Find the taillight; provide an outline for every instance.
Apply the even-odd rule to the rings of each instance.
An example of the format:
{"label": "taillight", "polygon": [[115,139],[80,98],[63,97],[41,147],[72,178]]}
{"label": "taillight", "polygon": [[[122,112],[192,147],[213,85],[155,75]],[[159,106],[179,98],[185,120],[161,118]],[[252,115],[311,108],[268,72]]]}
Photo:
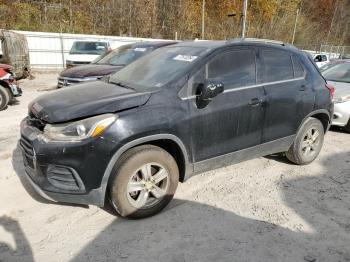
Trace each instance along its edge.
{"label": "taillight", "polygon": [[331,85],[327,83],[326,82],[325,86],[329,91],[331,97],[333,100],[335,90],[334,86]]}

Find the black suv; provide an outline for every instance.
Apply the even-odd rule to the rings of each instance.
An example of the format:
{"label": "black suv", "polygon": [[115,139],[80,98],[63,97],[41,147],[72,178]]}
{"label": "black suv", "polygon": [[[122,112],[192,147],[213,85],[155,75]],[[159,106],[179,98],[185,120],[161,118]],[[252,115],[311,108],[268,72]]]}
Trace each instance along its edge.
{"label": "black suv", "polygon": [[108,80],[86,83],[71,89],[57,90],[36,99],[29,106],[29,116],[22,121],[20,144],[23,150],[25,169],[32,184],[40,194],[54,201],[96,205],[103,206],[108,199],[118,214],[125,217],[138,218],[153,215],[166,206],[173,197],[179,181],[183,182],[193,174],[257,157],[285,151],[289,161],[302,165],[310,163],[317,157],[323,144],[324,135],[330,125],[333,108],[332,100],[333,88],[328,85],[308,56],[294,47],[272,41],[238,39],[229,41],[184,42],[158,49],[143,57],[111,76]]}

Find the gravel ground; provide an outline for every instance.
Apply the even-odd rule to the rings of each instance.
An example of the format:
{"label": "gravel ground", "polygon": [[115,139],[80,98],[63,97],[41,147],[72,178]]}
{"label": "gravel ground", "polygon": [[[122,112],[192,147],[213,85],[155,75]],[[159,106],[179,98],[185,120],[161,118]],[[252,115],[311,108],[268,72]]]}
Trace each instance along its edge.
{"label": "gravel ground", "polygon": [[160,214],[147,219],[132,221],[115,217],[105,210],[92,206],[88,207],[57,204],[47,202],[35,194],[23,179],[23,170],[21,157],[16,147],[19,136],[19,122],[27,114],[27,104],[34,98],[49,91],[39,91],[55,85],[57,74],[37,74],[35,80],[24,80],[20,83],[25,93],[20,99],[20,104],[11,106],[0,114],[0,261],[213,261],[323,261],[327,262],[350,261],[350,135],[338,130],[333,130],[327,133],[323,150],[319,158],[309,166],[297,166],[293,165],[280,156],[268,156],[219,169],[196,176],[179,185],[178,191],[172,203]]}

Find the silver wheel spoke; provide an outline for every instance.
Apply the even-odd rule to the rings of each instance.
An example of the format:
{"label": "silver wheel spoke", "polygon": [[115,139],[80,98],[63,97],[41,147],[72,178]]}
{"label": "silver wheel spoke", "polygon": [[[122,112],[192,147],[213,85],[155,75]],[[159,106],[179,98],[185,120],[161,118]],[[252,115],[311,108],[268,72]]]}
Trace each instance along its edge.
{"label": "silver wheel spoke", "polygon": [[128,186],[128,193],[140,191],[144,189],[144,183],[142,182],[130,182]]}
{"label": "silver wheel spoke", "polygon": [[167,178],[168,174],[166,170],[162,168],[154,175],[153,176],[154,184],[157,184],[166,178]]}
{"label": "silver wheel spoke", "polygon": [[303,141],[301,145],[302,146],[302,150],[303,149],[307,148],[309,144],[308,145],[308,141]]}
{"label": "silver wheel spoke", "polygon": [[308,154],[306,155],[310,154],[311,150],[311,148],[309,145],[307,148],[306,146],[305,153],[306,154]]}
{"label": "silver wheel spoke", "polygon": [[310,139],[312,138],[312,129],[310,129],[307,133],[307,138]]}
{"label": "silver wheel spoke", "polygon": [[314,133],[312,136],[313,143],[314,142],[315,142],[319,136],[319,133],[316,129]]}
{"label": "silver wheel spoke", "polygon": [[136,202],[136,206],[139,208],[143,207],[146,203],[148,199],[149,195],[149,192],[147,191],[141,191],[136,201],[134,202]]}
{"label": "silver wheel spoke", "polygon": [[151,191],[151,192],[155,198],[160,198],[164,196],[166,192],[166,191],[157,186],[154,186]]}
{"label": "silver wheel spoke", "polygon": [[141,171],[142,175],[145,180],[147,180],[151,178],[151,165],[149,164],[145,164],[147,165],[142,166]]}

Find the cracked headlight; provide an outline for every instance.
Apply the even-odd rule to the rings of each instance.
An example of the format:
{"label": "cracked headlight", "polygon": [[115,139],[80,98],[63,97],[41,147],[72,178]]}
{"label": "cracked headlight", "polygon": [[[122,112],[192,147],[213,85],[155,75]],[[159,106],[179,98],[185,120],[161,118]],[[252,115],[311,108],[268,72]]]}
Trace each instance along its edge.
{"label": "cracked headlight", "polygon": [[101,115],[92,117],[77,121],[60,124],[47,124],[44,130],[44,136],[51,141],[57,141],[74,142],[83,140],[92,137],[96,137],[109,127],[117,118],[117,116],[113,114],[105,114]]}

